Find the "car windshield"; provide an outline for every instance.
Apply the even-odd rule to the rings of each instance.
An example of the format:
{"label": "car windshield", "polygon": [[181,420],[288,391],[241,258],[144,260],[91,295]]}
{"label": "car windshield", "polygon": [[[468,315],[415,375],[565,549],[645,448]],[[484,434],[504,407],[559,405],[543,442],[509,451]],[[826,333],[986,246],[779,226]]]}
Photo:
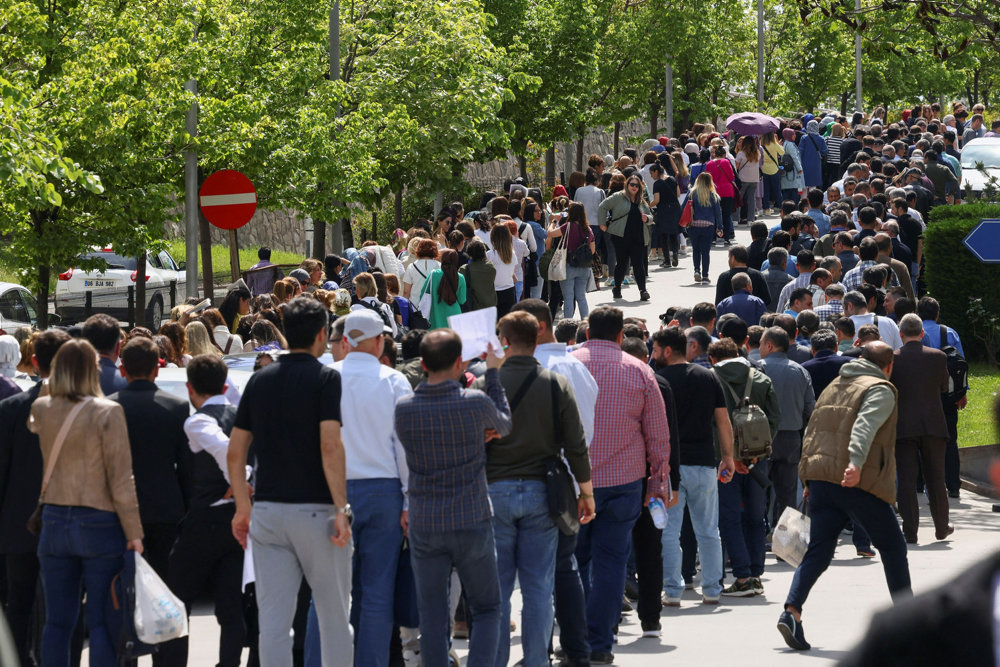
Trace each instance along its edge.
{"label": "car windshield", "polygon": [[987,169],[1000,169],[1000,144],[994,144],[992,145],[975,145],[966,147],[961,153],[961,164],[963,168],[968,168],[975,169],[978,162],[982,162]]}
{"label": "car windshield", "polygon": [[136,270],[137,266],[136,258],[132,257],[124,257],[109,251],[99,251],[86,254],[80,256],[81,259],[102,259],[106,261],[108,265],[107,269],[115,269]]}

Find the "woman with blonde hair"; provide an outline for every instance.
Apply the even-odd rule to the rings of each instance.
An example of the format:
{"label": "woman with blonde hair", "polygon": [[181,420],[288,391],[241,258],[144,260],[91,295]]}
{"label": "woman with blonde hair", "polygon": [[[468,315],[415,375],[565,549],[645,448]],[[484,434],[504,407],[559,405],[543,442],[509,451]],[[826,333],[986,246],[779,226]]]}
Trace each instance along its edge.
{"label": "woman with blonde hair", "polygon": [[91,666],[118,665],[116,641],[105,613],[112,579],[122,571],[126,548],[142,554],[142,529],[132,470],[132,460],[124,411],[118,403],[104,398],[100,388],[97,353],[87,340],[73,339],[64,343],[54,357],[48,383],[48,395],[40,397],[32,405],[27,428],[38,435],[44,468],[40,499],[41,511],[38,553],[43,586],[46,616],[41,644],[43,665],[69,665],[70,646],[80,608],[81,590],[85,592]]}
{"label": "woman with blonde hair", "polygon": [[763,135],[761,139],[761,149],[762,153],[761,164],[761,169],[763,184],[762,202],[766,214],[770,214],[773,208],[781,209],[781,181],[780,160],[785,151],[783,145],[778,141],[773,131]]}
{"label": "woman with blonde hair", "polygon": [[514,248],[513,237],[509,228],[504,224],[498,224],[491,229],[490,236],[492,247],[486,254],[487,260],[492,263],[496,271],[494,279],[494,288],[497,294],[497,319],[507,314],[516,302],[515,276],[517,259]]}
{"label": "woman with blonde hair", "polygon": [[751,136],[741,136],[737,142],[736,148],[737,152],[735,157],[737,174],[740,182],[740,193],[744,202],[740,212],[739,224],[747,224],[756,220],[756,200],[757,190],[760,178],[760,152],[755,138]]}
{"label": "woman with blonde hair", "polygon": [[634,276],[640,292],[640,300],[647,301],[650,297],[646,289],[646,271],[647,251],[651,238],[650,227],[653,223],[652,212],[644,197],[645,187],[640,176],[634,174],[627,179],[624,189],[614,193],[602,201],[598,208],[598,216],[602,229],[610,235],[615,249],[614,285],[612,294],[615,299],[622,298],[621,288],[630,262]]}
{"label": "woman with blonde hair", "polygon": [[715,189],[711,174],[703,173],[698,176],[689,194],[689,198],[692,203],[692,220],[688,228],[689,237],[691,242],[694,267],[694,283],[699,284],[710,284],[709,271],[709,262],[710,250],[715,237],[723,235],[723,217],[720,198]]}
{"label": "woman with blonde hair", "polygon": [[351,306],[351,311],[362,310],[372,310],[381,317],[386,326],[391,329],[393,338],[397,335],[398,329],[390,307],[378,299],[378,288],[374,275],[366,271],[354,277],[354,285],[358,302]]}
{"label": "woman with blonde hair", "polygon": [[196,320],[191,322],[185,327],[185,331],[187,342],[187,351],[192,357],[204,354],[215,356],[222,356],[221,350],[212,342],[208,330],[202,322]]}

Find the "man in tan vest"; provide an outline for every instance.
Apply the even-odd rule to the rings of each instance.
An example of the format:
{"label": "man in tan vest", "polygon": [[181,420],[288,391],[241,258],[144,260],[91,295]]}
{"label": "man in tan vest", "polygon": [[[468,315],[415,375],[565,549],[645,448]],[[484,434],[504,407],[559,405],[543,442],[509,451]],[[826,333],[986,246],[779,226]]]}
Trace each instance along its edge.
{"label": "man in tan vest", "polygon": [[897,416],[897,391],[889,380],[894,360],[892,348],[881,340],[865,344],[860,360],[843,365],[838,378],[821,393],[806,429],[798,471],[809,497],[811,523],[809,547],[795,574],[777,627],[790,648],[805,651],[811,647],[805,640],[801,620],[802,607],[812,587],[832,561],[840,533],[850,519],[864,528],[881,555],[890,593],[894,598],[911,596],[906,543],[892,508],[896,500],[896,469],[894,452]]}

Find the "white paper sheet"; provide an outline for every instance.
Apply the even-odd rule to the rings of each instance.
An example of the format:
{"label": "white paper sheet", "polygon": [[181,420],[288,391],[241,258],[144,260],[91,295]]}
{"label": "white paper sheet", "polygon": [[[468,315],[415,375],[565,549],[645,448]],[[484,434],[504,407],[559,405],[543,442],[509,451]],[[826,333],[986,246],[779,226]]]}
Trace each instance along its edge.
{"label": "white paper sheet", "polygon": [[467,361],[480,356],[487,352],[490,343],[498,357],[503,355],[501,344],[495,333],[497,319],[496,314],[496,306],[447,317],[449,326],[459,335],[463,344],[463,361]]}

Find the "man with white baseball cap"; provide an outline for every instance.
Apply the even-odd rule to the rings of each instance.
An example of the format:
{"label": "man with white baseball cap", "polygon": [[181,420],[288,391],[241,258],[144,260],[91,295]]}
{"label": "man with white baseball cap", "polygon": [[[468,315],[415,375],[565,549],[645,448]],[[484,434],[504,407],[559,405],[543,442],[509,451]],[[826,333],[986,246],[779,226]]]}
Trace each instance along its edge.
{"label": "man with white baseball cap", "polygon": [[354,628],[356,664],[388,664],[390,640],[393,627],[393,607],[397,566],[408,518],[406,496],[408,477],[405,454],[395,432],[394,415],[397,401],[414,393],[404,374],[382,364],[384,321],[374,311],[358,310],[343,317],[343,339],[348,349],[346,358],[331,365],[341,373],[342,388],[340,408],[344,416],[342,431],[346,463],[347,495],[354,514],[354,584],[352,592],[351,623]]}

